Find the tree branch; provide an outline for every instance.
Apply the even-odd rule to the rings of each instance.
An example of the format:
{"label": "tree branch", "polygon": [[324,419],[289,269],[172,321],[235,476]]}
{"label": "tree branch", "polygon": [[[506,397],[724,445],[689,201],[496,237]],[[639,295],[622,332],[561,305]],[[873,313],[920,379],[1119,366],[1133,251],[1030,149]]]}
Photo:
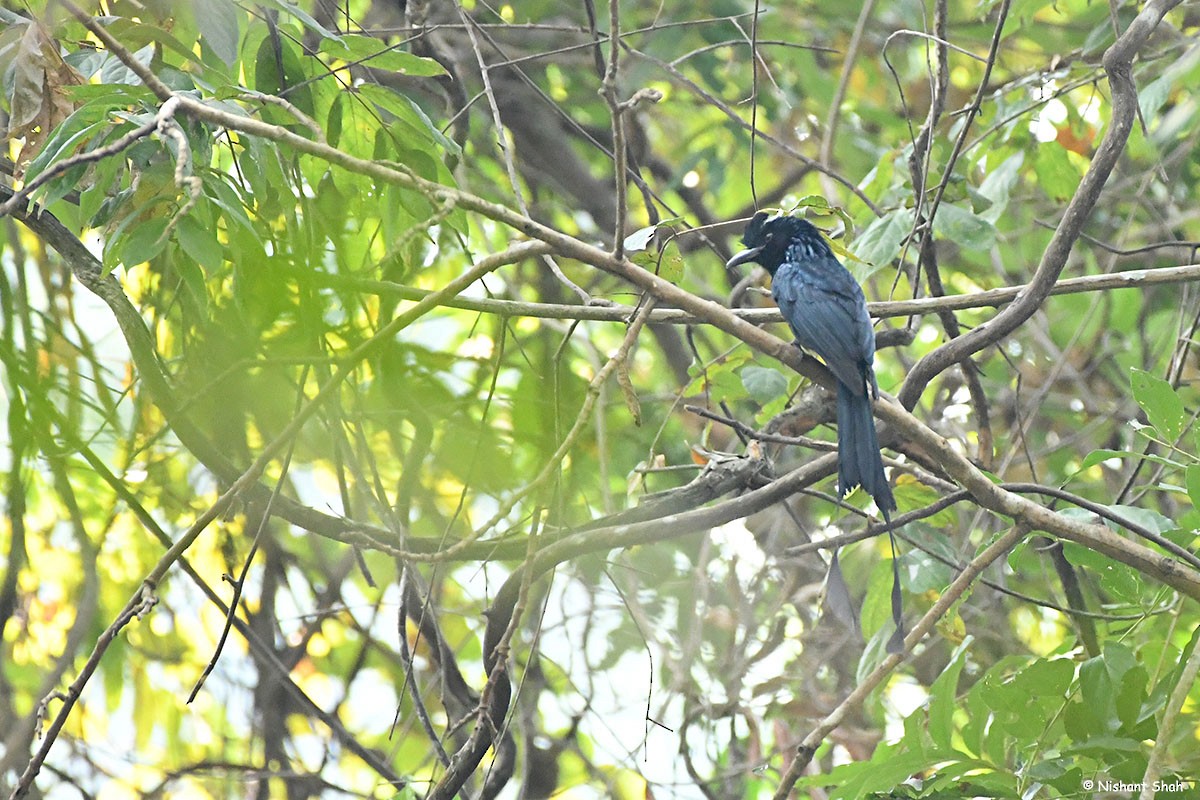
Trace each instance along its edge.
{"label": "tree branch", "polygon": [[1150,0],[1129,27],[1104,54],[1103,61],[1112,91],[1112,112],[1107,131],[1046,249],[1032,280],[1015,302],[992,319],[925,356],[911,369],[898,396],[901,406],[912,409],[930,381],[947,368],[994,344],[1017,329],[1042,306],[1065,266],[1068,257],[1117,162],[1123,152],[1137,114],[1138,99],[1131,75],[1133,59],[1166,13],[1176,6],[1181,0]]}

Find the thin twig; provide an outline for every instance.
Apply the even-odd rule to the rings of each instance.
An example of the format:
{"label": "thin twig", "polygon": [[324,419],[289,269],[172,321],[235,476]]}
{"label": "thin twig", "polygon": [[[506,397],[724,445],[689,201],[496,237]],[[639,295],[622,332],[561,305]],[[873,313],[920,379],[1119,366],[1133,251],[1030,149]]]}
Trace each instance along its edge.
{"label": "thin twig", "polygon": [[981,77],[973,100],[957,121],[960,127],[950,155],[943,169],[943,174],[928,210],[929,229],[926,235],[932,236],[933,223],[946,190],[954,177],[954,168],[963,150],[973,122],[979,114],[982,107],[984,96],[989,88],[990,77],[998,57],[1004,27],[1012,0],[1002,0],[988,55],[984,63],[984,71]]}
{"label": "thin twig", "polygon": [[622,43],[629,52],[661,68],[682,86],[725,114],[734,124],[751,134],[771,144],[797,161],[828,175],[852,193],[860,200],[877,216],[881,216],[883,211],[853,182],[812,157],[806,155],[777,137],[744,120],[740,114],[725,102],[697,84],[668,62]]}
{"label": "thin twig", "polygon": [[845,699],[812,730],[797,747],[795,756],[782,778],[774,796],[775,800],[787,800],[795,783],[811,761],[818,747],[832,731],[839,727],[848,714],[857,709],[867,698],[903,661],[912,648],[924,638],[970,587],[985,569],[1016,546],[1029,531],[1023,525],[1017,524],[990,545],[969,564],[940,596],[937,601],[905,637],[903,652],[890,654],[847,695]]}
{"label": "thin twig", "polygon": [[491,69],[482,51],[476,32],[476,27],[473,19],[460,4],[455,5],[462,19],[477,61],[486,99],[490,110],[497,144],[500,150],[514,198],[522,213],[528,215],[528,209],[517,173],[515,161],[507,141],[506,128],[503,121],[496,96],[492,86],[490,74]]}
{"label": "thin twig", "polygon": [[961,54],[985,63],[985,59],[977,54],[956,45],[942,37],[925,32],[906,29],[900,29],[889,35],[885,41],[883,49],[886,50],[891,41],[896,38],[902,36],[909,36],[926,39],[946,48],[952,49]]}
{"label": "thin twig", "polygon": [[[186,701],[187,705],[193,702],[210,674],[218,662],[233,625],[250,568],[272,516],[272,508],[283,487],[295,449],[296,439],[288,447],[280,465],[280,473],[265,506],[259,510],[259,517],[249,551],[244,560],[242,570],[236,580],[232,580],[233,591],[224,625],[210,660],[194,685]],[[297,391],[294,414],[302,407],[305,396],[302,389]],[[299,387],[303,387],[306,379],[303,377],[297,382]],[[302,375],[307,376],[308,368],[302,370]]]}
{"label": "thin twig", "polygon": [[[489,298],[453,297],[444,302],[444,306],[508,317],[517,317],[626,323],[636,310],[632,305],[614,304],[605,306],[545,303]],[[1136,270],[1063,279],[1055,283],[1050,292],[1052,296],[1164,285],[1175,285],[1200,281],[1200,263],[1177,266]],[[1013,301],[1028,287],[1024,284],[965,294],[907,300],[867,303],[870,316],[880,319],[935,313],[939,311],[960,311],[1001,307]],[[394,282],[360,278],[346,275],[305,270],[304,278],[320,285],[346,288],[409,300],[422,300],[433,292]],[[679,308],[655,308],[648,321],[653,324],[693,325],[701,321],[701,317]],[[782,314],[776,308],[728,309],[730,315],[756,325],[783,322]]]}
{"label": "thin twig", "polygon": [[[319,124],[311,117],[285,98],[251,90],[245,90],[240,93],[240,97],[267,105],[273,105],[284,110],[312,132],[317,141],[326,142],[325,133]],[[384,52],[393,48],[386,48]]]}
{"label": "thin twig", "polygon": [[1015,330],[1040,308],[1065,267],[1067,259],[1112,172],[1125,149],[1137,110],[1137,92],[1131,77],[1132,61],[1163,18],[1181,0],[1151,0],[1131,23],[1129,27],[1104,54],[1103,61],[1112,92],[1112,112],[1106,133],[1046,249],[1030,284],[1016,301],[990,321],[945,344],[923,358],[910,370],[898,397],[905,408],[912,408],[933,378],[949,367],[994,344]]}
{"label": "thin twig", "polygon": [[1159,724],[1144,775],[1139,800],[1151,800],[1157,795],[1159,787],[1159,778],[1176,723],[1182,707],[1192,690],[1200,670],[1200,649],[1194,632],[1189,638],[1190,649],[1178,681],[1173,688]]}
{"label": "thin twig", "polygon": [[178,97],[168,97],[151,120],[125,134],[109,144],[62,159],[27,183],[11,197],[0,205],[0,216],[7,216],[21,203],[26,201],[35,190],[76,166],[95,162],[119,154],[143,138],[155,132],[162,132],[162,126],[173,117],[179,105]]}
{"label": "thin twig", "polygon": [[624,110],[618,94],[619,59],[621,48],[615,44],[620,38],[620,13],[618,0],[609,0],[610,11],[609,28],[609,58],[602,82],[601,92],[610,111],[613,145],[615,208],[612,252],[615,258],[623,258],[626,218],[627,213],[626,200],[628,151],[626,141]]}
{"label": "thin twig", "polygon": [[857,60],[866,27],[874,12],[876,0],[865,0],[857,20],[844,56],[838,84],[831,101],[818,156],[821,163],[832,165],[834,143],[841,118],[842,106],[853,70]]}

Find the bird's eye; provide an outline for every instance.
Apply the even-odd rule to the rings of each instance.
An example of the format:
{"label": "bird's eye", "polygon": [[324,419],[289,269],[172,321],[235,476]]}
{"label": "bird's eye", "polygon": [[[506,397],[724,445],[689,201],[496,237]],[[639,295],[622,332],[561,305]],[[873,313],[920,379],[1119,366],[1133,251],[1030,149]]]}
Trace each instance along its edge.
{"label": "bird's eye", "polygon": [[764,240],[768,242],[772,240],[774,238],[774,234],[773,232],[769,232],[765,234]]}

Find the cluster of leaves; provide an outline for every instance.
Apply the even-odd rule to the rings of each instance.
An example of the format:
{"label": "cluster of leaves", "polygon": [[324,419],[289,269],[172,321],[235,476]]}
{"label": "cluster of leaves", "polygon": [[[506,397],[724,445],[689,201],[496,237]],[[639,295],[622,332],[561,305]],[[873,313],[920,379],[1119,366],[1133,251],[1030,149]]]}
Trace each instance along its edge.
{"label": "cluster of leaves", "polygon": [[[830,797],[855,798],[882,796],[933,798],[964,796],[1069,796],[1107,785],[1140,786],[1148,769],[1145,742],[1159,738],[1158,720],[1183,679],[1184,664],[1197,649],[1200,628],[1180,625],[1168,593],[1149,588],[1135,571],[1068,542],[1064,548],[1071,563],[1088,568],[1109,601],[1105,606],[1113,631],[1125,635],[1104,641],[1102,650],[1084,661],[1075,657],[1074,642],[1056,635],[1028,641],[1034,649],[1049,648],[1045,656],[1006,655],[987,665],[975,659],[970,635],[958,646],[929,689],[924,704],[904,719],[902,735],[877,747],[869,760],[842,765],[825,774],[804,779],[800,785],[837,787]],[[1142,455],[1099,449],[1084,459],[1084,468],[1112,458],[1165,466],[1170,474],[1187,476],[1190,505],[1175,521],[1142,506],[1112,505],[1105,509],[1116,516],[1129,518],[1179,545],[1191,546],[1199,523],[1200,496],[1192,480],[1200,463],[1200,443],[1193,434],[1183,439],[1188,426],[1182,398],[1165,380],[1135,369],[1130,390],[1150,422],[1140,433],[1172,456]],[[1154,797],[1189,797],[1200,763],[1194,754],[1194,726],[1168,732],[1180,757],[1158,781],[1163,788]],[[1008,560],[1015,575],[1036,568],[1037,556],[1021,547]],[[923,572],[939,565],[927,561],[915,569]],[[946,585],[941,575],[932,584]]]}
{"label": "cluster of leaves", "polygon": [[[838,787],[829,797],[1020,797],[1051,793],[1057,796],[1075,795],[1100,781],[1131,786],[1140,784],[1147,770],[1146,756],[1139,743],[1157,736],[1155,720],[1180,677],[1177,667],[1180,651],[1172,646],[1149,646],[1136,653],[1122,644],[1109,643],[1101,654],[1080,663],[1068,657],[1037,658],[1009,657],[987,668],[963,694],[956,688],[969,661],[969,641],[955,651],[952,661],[931,686],[927,706],[905,719],[903,735],[895,742],[879,745],[868,761],[840,766],[821,776],[802,780],[800,785]],[[1190,792],[1192,765],[1184,765],[1184,773],[1162,776],[1160,784],[1174,786],[1156,797],[1186,797]],[[1157,670],[1153,684],[1146,665],[1148,657]],[[1192,736],[1181,736],[1180,747]]]}

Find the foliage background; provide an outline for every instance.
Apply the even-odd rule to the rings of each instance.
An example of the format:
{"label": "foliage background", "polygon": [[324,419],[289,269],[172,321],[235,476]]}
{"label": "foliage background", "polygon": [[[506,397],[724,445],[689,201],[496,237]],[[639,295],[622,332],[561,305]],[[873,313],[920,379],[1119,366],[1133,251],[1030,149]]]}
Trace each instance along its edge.
{"label": "foliage background", "polygon": [[[1163,784],[1158,796],[1187,796],[1200,772],[1195,685],[1200,562],[1194,554],[1200,496],[1195,390],[1200,24],[1196,4],[1017,0],[826,4],[292,3],[208,0],[69,6],[4,3],[0,45],[8,132],[0,293],[5,505],[0,550],[0,785],[15,796],[228,796],[787,797],[1091,796],[1115,782]],[[792,350],[757,276],[724,271],[745,217],[761,206],[804,210],[830,231],[880,317],[880,413],[902,517],[899,567],[911,631],[908,659],[887,658],[891,553],[857,495],[835,502],[822,367]],[[821,603],[834,542],[850,602]]]}

